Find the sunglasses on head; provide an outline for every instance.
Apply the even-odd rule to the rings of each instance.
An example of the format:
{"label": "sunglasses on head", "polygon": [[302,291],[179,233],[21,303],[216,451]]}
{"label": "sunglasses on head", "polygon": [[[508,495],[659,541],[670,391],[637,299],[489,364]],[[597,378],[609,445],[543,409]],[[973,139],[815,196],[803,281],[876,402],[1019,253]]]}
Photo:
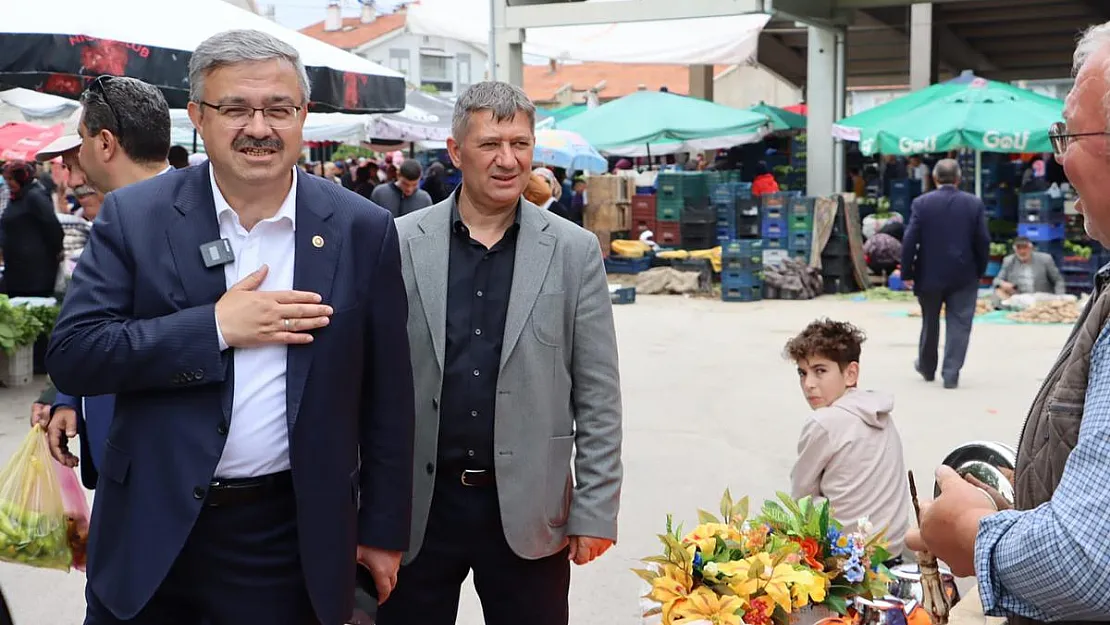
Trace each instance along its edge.
{"label": "sunglasses on head", "polygon": [[112,104],[105,87],[117,77],[109,75],[100,75],[90,83],[88,90],[99,95],[111,113],[115,121],[115,126],[118,134],[123,134],[123,129],[122,119]]}

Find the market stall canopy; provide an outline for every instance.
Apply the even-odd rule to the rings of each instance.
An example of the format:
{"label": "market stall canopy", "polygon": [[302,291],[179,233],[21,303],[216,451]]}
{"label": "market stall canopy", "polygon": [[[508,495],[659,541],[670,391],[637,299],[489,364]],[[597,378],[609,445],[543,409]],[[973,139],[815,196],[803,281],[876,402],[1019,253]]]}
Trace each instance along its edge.
{"label": "market stall canopy", "polygon": [[[609,102],[584,112],[559,124],[559,128],[576,132],[598,150],[615,155],[640,155],[639,149],[656,155],[686,150],[682,147],[694,147],[700,150],[714,149],[758,141],[769,131],[770,120],[767,116],[746,110],[736,109],[695,98],[663,92],[639,91]],[[635,150],[636,154],[629,154],[627,149]]]}
{"label": "market stall canopy", "polygon": [[0,23],[0,82],[76,99],[91,78],[101,74],[135,77],[161,88],[171,108],[184,108],[188,100],[188,64],[195,47],[212,35],[231,29],[253,29],[266,32],[297,48],[306,66],[312,86],[310,109],[317,111],[361,113],[398,111],[405,107],[405,79],[402,74],[327,44],[221,0],[192,0],[185,5],[167,0],[53,0],[46,6],[23,5],[23,10],[8,9]]}
{"label": "market stall canopy", "polygon": [[807,120],[805,116],[785,109],[767,105],[761,101],[761,103],[748,109],[750,111],[767,116],[771,121],[773,131],[778,132],[782,132],[800,130],[805,130],[807,126]]}
{"label": "market stall canopy", "polygon": [[406,96],[406,106],[399,112],[379,115],[375,117],[369,128],[369,138],[377,140],[411,142],[416,141],[446,141],[450,134],[454,106],[450,101],[418,90],[410,90]]}
{"label": "market stall canopy", "polygon": [[15,160],[34,161],[37,153],[62,135],[64,128],[63,123],[48,127],[29,123],[20,123],[14,122],[3,124],[0,128],[0,161]]}
{"label": "market stall canopy", "polygon": [[[1061,120],[1064,103],[1058,100],[1024,96],[1011,90],[983,87],[949,95],[861,130],[859,143],[861,153],[866,156],[878,153],[908,155],[918,153],[942,152],[962,148],[991,152],[1011,153],[1052,152],[1048,131],[1050,125]],[[1030,96],[1037,95],[1030,92],[1024,92]]]}
{"label": "market stall canopy", "polygon": [[[867,145],[867,153],[906,153],[939,151],[965,147],[991,152],[1024,152],[1051,151],[1048,142],[1048,126],[1054,121],[1059,121],[1063,108],[1062,101],[1005,83],[983,79],[967,70],[951,80],[935,84],[841,120],[833,125],[833,134],[844,141],[860,141],[860,152],[864,151],[864,131],[868,130],[868,137],[877,140]],[[977,118],[981,132],[970,126],[966,128],[966,143],[945,148],[936,132],[906,134],[907,144],[896,150],[882,149],[877,137],[882,130],[912,129],[912,125],[897,125],[908,119],[924,121],[917,114],[917,110],[930,106],[929,114],[940,115],[950,122],[948,130],[940,133],[949,135],[948,144],[953,141],[951,132],[960,130],[959,125],[973,122],[971,109],[981,109],[986,117]],[[1002,135],[1022,132],[1031,131],[1024,150],[1001,149]],[[1036,111],[1039,117],[1023,121],[1010,116]],[[1008,116],[995,125],[985,124],[991,114]],[[1055,111],[1055,118],[1045,122],[1045,113]],[[936,130],[937,124],[932,122],[928,128]],[[936,142],[937,149],[927,149]],[[949,107],[957,109],[950,112],[944,110]],[[970,140],[978,135],[978,143]],[[915,118],[906,117],[914,112]]]}
{"label": "market stall canopy", "polygon": [[[771,18],[767,13],[721,17],[527,29],[523,52],[553,59],[623,63],[706,64],[739,64],[755,59],[760,32]],[[489,0],[422,0],[409,6],[407,12],[407,28],[413,34],[437,36],[464,41],[485,47],[489,40]],[[571,4],[566,11],[575,11]]]}
{"label": "market stall canopy", "polygon": [[546,129],[537,131],[533,159],[534,163],[594,174],[602,174],[608,172],[608,161],[581,136],[571,131]]}
{"label": "market stall canopy", "polygon": [[64,122],[79,105],[76,101],[47,94],[40,93],[22,88],[14,88],[0,92],[0,123],[17,122],[29,122],[47,126]]}

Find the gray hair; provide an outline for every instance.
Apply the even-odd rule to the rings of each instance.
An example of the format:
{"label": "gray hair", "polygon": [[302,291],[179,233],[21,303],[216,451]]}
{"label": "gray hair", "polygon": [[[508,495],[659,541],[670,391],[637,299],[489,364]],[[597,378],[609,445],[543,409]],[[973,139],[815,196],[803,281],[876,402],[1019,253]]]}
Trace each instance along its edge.
{"label": "gray hair", "polygon": [[957,184],[961,178],[961,170],[957,161],[953,159],[942,159],[936,163],[933,172],[933,176],[938,184]]}
{"label": "gray hair", "polygon": [[114,135],[120,146],[129,159],[141,164],[166,162],[171,140],[171,124],[169,108],[163,95],[158,88],[135,78],[112,76],[104,76],[97,79],[97,84],[82,93],[80,100],[83,106],[82,120],[89,135],[94,136],[106,130]]}
{"label": "gray hair", "polygon": [[524,113],[528,118],[530,127],[534,130],[536,107],[522,89],[506,82],[485,81],[472,85],[458,98],[454,107],[452,126],[452,135],[456,141],[461,141],[466,135],[471,114],[487,110],[492,112],[494,121],[501,122],[509,121],[518,113]]}
{"label": "gray hair", "polygon": [[189,65],[190,101],[199,102],[203,99],[204,80],[209,73],[221,67],[243,63],[276,60],[288,61],[297,71],[304,101],[308,102],[311,92],[311,87],[306,69],[296,49],[279,39],[262,31],[252,30],[232,30],[216,34],[202,42],[192,54]]}
{"label": "gray hair", "polygon": [[[1073,57],[1073,76],[1078,74],[1088,59],[1110,44],[1110,22],[1092,26],[1083,32],[1077,45]],[[1110,92],[1101,98],[1104,109],[1104,117],[1110,114]],[[1110,67],[1103,71],[1104,78],[1110,85]]]}

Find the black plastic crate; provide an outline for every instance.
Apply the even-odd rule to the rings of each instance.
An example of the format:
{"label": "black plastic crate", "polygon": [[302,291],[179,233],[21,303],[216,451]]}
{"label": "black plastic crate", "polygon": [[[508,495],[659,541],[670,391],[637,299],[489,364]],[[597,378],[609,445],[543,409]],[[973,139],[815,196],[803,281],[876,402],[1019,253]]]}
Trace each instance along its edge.
{"label": "black plastic crate", "polygon": [[687,205],[680,217],[681,224],[717,224],[718,220],[718,212],[711,207],[697,208]]}
{"label": "black plastic crate", "polygon": [[631,304],[635,302],[636,290],[635,286],[628,287],[623,287],[611,291],[611,300],[612,304],[616,305]]}
{"label": "black plastic crate", "polygon": [[844,276],[837,276],[823,275],[824,291],[825,294],[835,294],[852,293],[859,290],[854,277],[850,275]]}
{"label": "black plastic crate", "polygon": [[831,235],[822,252],[823,256],[827,255],[831,257],[850,256],[850,245],[848,236],[843,234],[834,234]]}
{"label": "black plastic crate", "polygon": [[731,302],[750,302],[761,301],[763,298],[763,283],[753,286],[743,286],[731,284],[722,284],[721,293],[721,297],[722,301]]}
{"label": "black plastic crate", "polygon": [[830,256],[822,253],[821,262],[822,267],[821,272],[825,276],[833,276],[850,277],[854,276],[854,266],[853,259],[849,256]]}

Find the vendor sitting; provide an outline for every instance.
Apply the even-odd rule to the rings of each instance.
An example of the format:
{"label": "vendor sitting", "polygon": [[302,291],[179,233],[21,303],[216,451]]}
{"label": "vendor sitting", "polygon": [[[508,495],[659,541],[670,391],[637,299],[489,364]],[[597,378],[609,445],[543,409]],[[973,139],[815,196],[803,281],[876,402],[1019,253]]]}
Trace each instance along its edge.
{"label": "vendor sitting", "polygon": [[1035,251],[1032,243],[1027,237],[1017,237],[1013,244],[1014,253],[1005,257],[999,273],[993,283],[994,288],[993,303],[996,309],[1002,301],[1018,294],[1051,293],[1061,295],[1065,293],[1065,282],[1051,254]]}

